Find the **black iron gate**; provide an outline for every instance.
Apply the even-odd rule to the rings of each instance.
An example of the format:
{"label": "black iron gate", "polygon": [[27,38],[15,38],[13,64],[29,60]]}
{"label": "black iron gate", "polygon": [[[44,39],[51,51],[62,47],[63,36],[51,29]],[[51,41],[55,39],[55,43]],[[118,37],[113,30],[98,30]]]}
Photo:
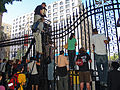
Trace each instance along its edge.
{"label": "black iron gate", "polygon": [[[90,41],[92,34],[92,29],[97,28],[97,29],[99,33],[103,33],[107,36],[105,37],[110,37],[111,40],[108,46],[107,45],[107,50],[109,61],[113,60],[117,60],[120,58],[119,49],[119,35],[120,37],[119,31],[119,27],[117,27],[117,21],[120,16],[120,2],[117,0],[96,0],[88,0],[83,3],[79,4],[79,8],[69,17],[61,23],[54,26],[53,26],[54,28],[53,33],[54,45],[58,47],[58,49],[54,51],[56,56],[59,55],[59,51],[62,50],[66,51],[65,52],[65,55],[68,55],[68,53],[64,46],[67,42],[67,40],[72,32],[74,32],[77,40],[76,55],[78,54],[78,49],[79,51],[80,47],[84,47],[93,59],[93,62],[94,60],[94,55],[93,55],[91,46]],[[69,84],[70,90],[80,90],[79,80],[79,76],[78,75],[77,70],[71,70],[69,74]],[[90,68],[94,70],[96,69],[94,63],[94,62],[90,65]],[[90,89],[95,90],[99,90],[98,86],[97,88],[93,87]],[[93,81],[93,84],[90,85],[94,86],[95,85]],[[104,90],[103,87],[102,90]],[[73,87],[70,87],[71,86]]]}
{"label": "black iron gate", "polygon": [[[93,59],[93,63],[90,66],[91,69],[95,70],[94,61],[92,50],[90,42],[90,39],[92,35],[92,30],[93,28],[97,28],[100,34],[101,33],[105,33],[105,34],[108,38],[109,36],[111,40],[108,46],[107,45],[107,49],[109,60],[109,61],[112,60],[118,59],[120,58],[119,49],[119,35],[120,37],[119,27],[117,27],[117,21],[120,16],[120,1],[118,0],[105,0],[101,1],[93,0],[88,0],[83,3],[80,3],[79,6],[73,14],[65,20],[62,21],[62,23],[51,26],[53,27],[52,34],[52,39],[54,42],[54,46],[55,46],[59,47],[54,51],[55,57],[55,58],[59,55],[59,51],[62,50],[64,50],[66,55],[68,55],[68,53],[66,49],[64,49],[64,46],[67,42],[67,40],[70,35],[70,33],[74,32],[77,40],[76,55],[78,54],[78,51],[80,47],[84,47]],[[0,47],[6,47],[15,45],[19,45],[23,46],[24,43],[25,45],[25,40],[28,40],[27,43],[30,43],[33,38],[33,37],[28,35],[27,37],[29,38],[25,39],[25,37],[21,37],[10,40],[0,41]],[[69,90],[80,90],[80,86],[78,73],[76,69],[74,70],[70,70],[69,75],[69,83],[68,81],[69,86]],[[98,90],[100,89],[95,88],[94,79],[93,82],[91,84],[92,87],[90,88],[93,90]],[[55,90],[57,90],[57,85],[56,83],[57,79],[55,78]],[[27,50],[30,51],[29,47],[27,47]],[[32,50],[34,50],[33,48],[30,53],[34,53]],[[26,53],[28,57],[29,52],[26,52]],[[55,77],[55,73],[54,72],[54,77]],[[22,48],[23,47],[19,48],[22,49]],[[32,55],[34,54],[30,54]],[[117,59],[116,57],[117,55]],[[96,78],[95,79],[96,81]]]}

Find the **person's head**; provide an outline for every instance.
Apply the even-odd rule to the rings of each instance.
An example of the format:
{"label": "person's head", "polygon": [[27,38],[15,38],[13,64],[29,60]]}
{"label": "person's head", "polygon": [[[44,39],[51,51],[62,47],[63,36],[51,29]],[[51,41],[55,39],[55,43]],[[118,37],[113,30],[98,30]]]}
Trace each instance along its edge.
{"label": "person's head", "polygon": [[33,62],[31,61],[36,60],[36,58],[34,57],[30,57],[30,62]]}
{"label": "person's head", "polygon": [[86,51],[84,47],[82,47],[79,49],[79,53],[86,53]]}
{"label": "person's head", "polygon": [[49,44],[52,45],[53,43],[53,41],[49,41]]}
{"label": "person's head", "polygon": [[0,63],[2,63],[2,59],[0,57]]}
{"label": "person's head", "polygon": [[46,7],[46,3],[44,2],[40,5],[42,5],[42,7]]}
{"label": "person's head", "polygon": [[6,62],[6,59],[3,59],[3,62]]}
{"label": "person's head", "polygon": [[113,69],[117,70],[119,67],[120,66],[118,62],[112,62],[111,67],[112,65]]}
{"label": "person's head", "polygon": [[60,52],[60,55],[64,55],[64,51],[62,49]]}
{"label": "person's head", "polygon": [[71,33],[70,40],[73,38],[75,38],[75,33]]}
{"label": "person's head", "polygon": [[92,30],[93,34],[98,34],[98,32],[96,28]]}
{"label": "person's head", "polygon": [[23,72],[24,70],[24,66],[25,65],[22,64],[18,65],[17,70],[19,72]]}
{"label": "person's head", "polygon": [[18,64],[19,60],[20,59],[16,59],[16,64]]}

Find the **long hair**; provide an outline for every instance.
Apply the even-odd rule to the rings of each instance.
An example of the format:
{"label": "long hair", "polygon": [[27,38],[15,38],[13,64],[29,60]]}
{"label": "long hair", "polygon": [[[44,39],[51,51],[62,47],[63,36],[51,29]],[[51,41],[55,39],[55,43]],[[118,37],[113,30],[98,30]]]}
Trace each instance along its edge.
{"label": "long hair", "polygon": [[75,36],[75,33],[71,33],[71,35],[69,39],[72,40],[73,36]]}

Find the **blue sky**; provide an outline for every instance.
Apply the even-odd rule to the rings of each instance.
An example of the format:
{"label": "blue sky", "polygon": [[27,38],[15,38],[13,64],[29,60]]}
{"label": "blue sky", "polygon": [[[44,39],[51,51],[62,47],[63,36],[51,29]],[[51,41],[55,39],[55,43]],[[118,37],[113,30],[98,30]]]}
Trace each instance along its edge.
{"label": "blue sky", "polygon": [[20,2],[14,1],[12,5],[10,4],[6,4],[7,12],[8,13],[4,13],[3,16],[3,22],[5,23],[12,24],[12,20],[18,16],[20,16],[33,11],[38,4],[39,6],[42,2],[46,2],[46,4],[49,4],[55,1],[59,1],[57,0],[22,0],[22,2]]}

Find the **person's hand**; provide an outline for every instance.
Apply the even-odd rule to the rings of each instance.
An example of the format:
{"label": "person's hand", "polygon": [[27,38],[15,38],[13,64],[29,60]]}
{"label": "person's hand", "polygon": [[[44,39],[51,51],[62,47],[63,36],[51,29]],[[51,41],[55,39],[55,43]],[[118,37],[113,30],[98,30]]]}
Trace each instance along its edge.
{"label": "person's hand", "polygon": [[89,60],[90,64],[92,61],[93,60]]}
{"label": "person's hand", "polygon": [[46,32],[43,30],[41,30],[41,32]]}
{"label": "person's hand", "polygon": [[103,43],[108,44],[108,41],[106,40],[103,41],[105,42]]}

